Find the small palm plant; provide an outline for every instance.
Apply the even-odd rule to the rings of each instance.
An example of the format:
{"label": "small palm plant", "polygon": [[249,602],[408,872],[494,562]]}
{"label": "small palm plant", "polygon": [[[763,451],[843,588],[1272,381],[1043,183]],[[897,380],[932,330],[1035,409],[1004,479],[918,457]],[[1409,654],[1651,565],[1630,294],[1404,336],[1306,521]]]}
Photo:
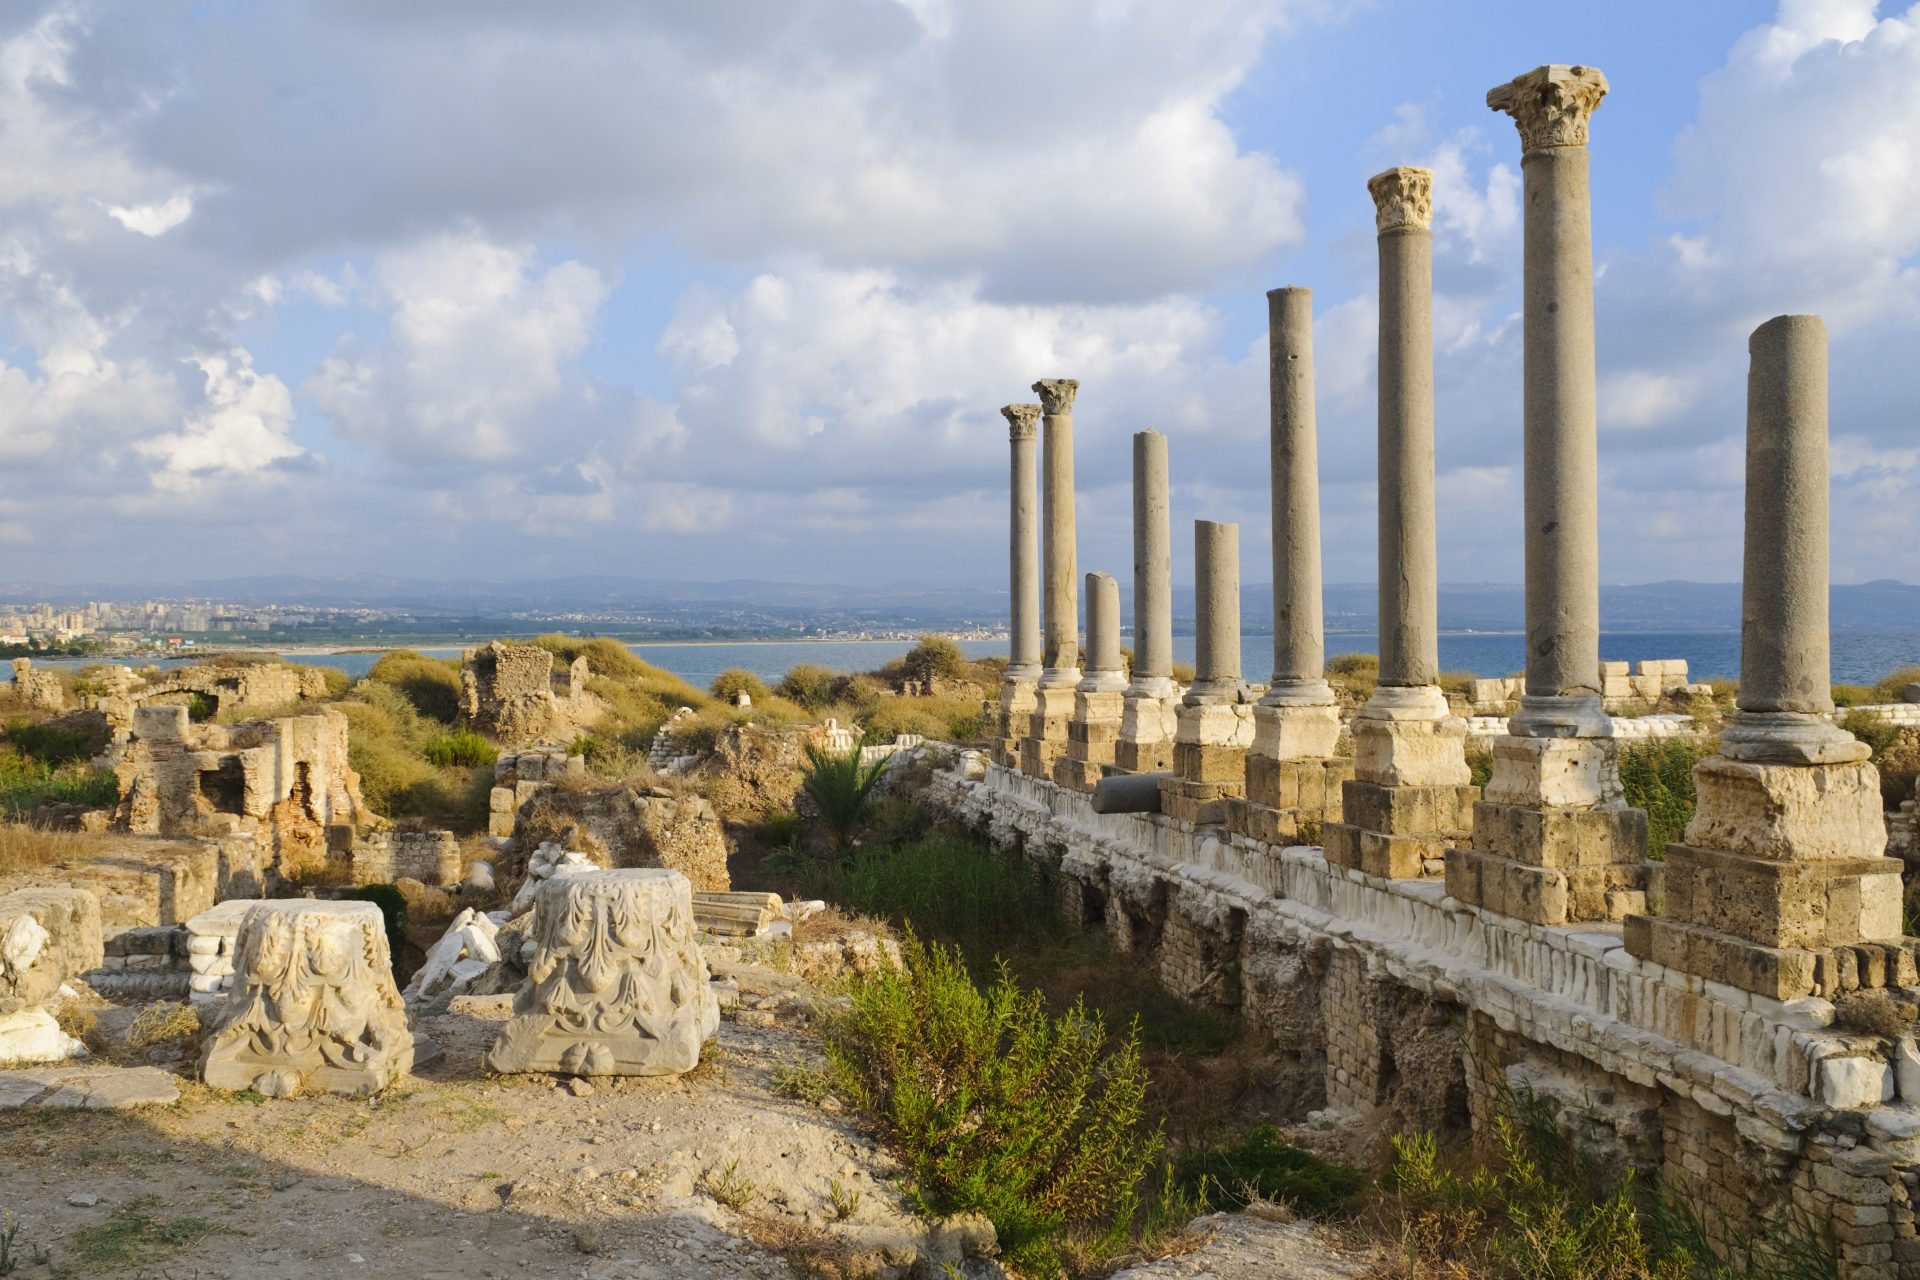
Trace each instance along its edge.
{"label": "small palm plant", "polygon": [[808,763],[802,788],[818,810],[836,851],[845,850],[849,845],[867,807],[871,794],[888,767],[887,756],[863,764],[861,747],[857,744],[845,753],[834,752],[810,743],[804,748]]}

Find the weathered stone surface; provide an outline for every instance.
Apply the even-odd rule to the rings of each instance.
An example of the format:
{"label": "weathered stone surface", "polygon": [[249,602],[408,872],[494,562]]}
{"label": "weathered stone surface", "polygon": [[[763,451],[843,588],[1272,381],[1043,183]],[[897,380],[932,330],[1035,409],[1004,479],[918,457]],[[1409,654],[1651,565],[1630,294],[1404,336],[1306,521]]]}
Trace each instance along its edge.
{"label": "weathered stone surface", "polygon": [[1039,404],[1005,405],[1000,411],[1008,421],[1011,456],[1010,479],[1010,649],[1006,680],[1031,685],[1042,672],[1039,497],[1036,455],[1037,424],[1043,410]]}
{"label": "weathered stone surface", "polygon": [[497,641],[462,652],[462,714],[478,729],[512,746],[543,740],[566,742],[579,730],[591,726],[605,712],[604,704],[585,687],[590,674],[583,659],[576,659],[559,689],[555,687],[553,654],[542,647]]}
{"label": "weathered stone surface", "polygon": [[1716,755],[1697,764],[1694,773],[1698,805],[1686,833],[1687,843],[1769,858],[1816,859],[1878,857],[1886,847],[1886,828],[1882,813],[1877,770],[1869,763],[1806,765],[1751,763]]}
{"label": "weathered stone surface", "polygon": [[209,1086],[231,1089],[253,1088],[269,1096],[290,1096],[305,1091],[357,1094],[382,1090],[411,1071],[413,1040],[395,983],[382,914],[372,902],[270,900],[249,906],[239,926],[233,988],[209,1014],[199,1074]]}
{"label": "weathered stone surface", "polygon": [[680,871],[700,891],[724,891],[730,888],[725,831],[711,803],[702,796],[646,793],[614,784],[597,789],[545,788],[530,800],[517,818],[515,844],[500,867],[509,883],[518,878],[531,852],[548,843],[583,853],[597,865],[608,868],[657,867]]}
{"label": "weathered stone surface", "polygon": [[86,1045],[62,1030],[52,1012],[44,1008],[32,1007],[0,1014],[0,1065],[59,1062],[87,1056]]}
{"label": "weathered stone surface", "polygon": [[593,873],[549,881],[535,898],[533,933],[538,949],[526,982],[515,999],[514,1015],[487,1056],[487,1067],[498,1072],[548,1071],[580,1076],[677,1074],[698,1065],[702,1045],[718,1028],[718,1013],[693,931],[691,886],[679,872],[636,869]]}
{"label": "weathered stone surface", "polygon": [[148,1105],[169,1105],[180,1099],[175,1076],[156,1067],[90,1066],[10,1071],[0,1075],[0,1109],[31,1108],[124,1109]]}
{"label": "weathered stone surface", "polygon": [[1472,779],[1464,754],[1466,726],[1464,719],[1446,715],[1444,700],[1439,701],[1439,716],[1388,718],[1373,714],[1378,710],[1370,703],[1352,720],[1351,731],[1354,747],[1355,777],[1361,781],[1388,786],[1464,786]]}
{"label": "weathered stone surface", "polygon": [[0,1011],[39,1004],[54,996],[69,978],[99,967],[104,959],[99,903],[91,892],[70,888],[22,889],[0,897]]}
{"label": "weathered stone surface", "polygon": [[1548,738],[1507,736],[1495,740],[1492,747],[1493,770],[1485,791],[1488,802],[1524,806],[1587,808],[1620,801],[1622,793],[1618,776],[1617,747],[1612,738]]}
{"label": "weathered stone surface", "polygon": [[1040,398],[1043,412],[1043,468],[1042,597],[1043,685],[1071,688],[1077,682],[1078,640],[1073,433],[1073,408],[1079,383],[1069,378],[1037,381],[1032,388]]}

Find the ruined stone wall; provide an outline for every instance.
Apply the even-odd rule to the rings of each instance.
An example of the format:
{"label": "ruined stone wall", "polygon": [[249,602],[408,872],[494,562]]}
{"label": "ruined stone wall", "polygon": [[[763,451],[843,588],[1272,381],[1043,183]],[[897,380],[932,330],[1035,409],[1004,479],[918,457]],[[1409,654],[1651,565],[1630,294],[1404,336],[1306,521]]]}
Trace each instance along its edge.
{"label": "ruined stone wall", "polygon": [[464,862],[457,838],[449,831],[411,832],[371,832],[354,842],[351,855],[351,877],[356,885],[382,883],[391,885],[404,877],[432,885],[458,885],[464,877]]}
{"label": "ruined stone wall", "polygon": [[[1494,1117],[1521,1095],[1548,1109],[1557,1127],[1610,1171],[1640,1170],[1675,1184],[1729,1247],[1757,1238],[1792,1210],[1835,1226],[1841,1274],[1854,1280],[1886,1280],[1920,1272],[1911,1201],[1920,1179],[1920,1053],[1909,1038],[1890,1040],[1840,1028],[1829,1000],[1772,1001],[1630,956],[1617,926],[1538,927],[1450,899],[1440,881],[1390,881],[1328,864],[1317,848],[1282,848],[1156,815],[1094,815],[1088,796],[977,761],[935,779],[933,799],[1003,845],[1016,845],[1059,870],[1062,899],[1082,922],[1104,924],[1118,947],[1146,953],[1181,994],[1236,955],[1238,1006],[1299,1074],[1319,1066],[1319,1091],[1302,1091],[1301,1108],[1324,1102],[1374,1135],[1376,1152],[1394,1130],[1489,1135]],[[1203,986],[1196,998],[1224,1004],[1220,986]]]}
{"label": "ruined stone wall", "polygon": [[[536,741],[552,732],[564,718],[553,694],[553,655],[543,647],[496,642],[466,650],[462,656],[462,714],[475,728],[510,745]],[[583,681],[577,687],[570,671],[569,700],[586,696]]]}
{"label": "ruined stone wall", "polygon": [[184,706],[164,705],[138,708],[130,741],[120,748],[114,766],[120,797],[113,824],[120,830],[153,835],[223,836],[248,832],[262,840],[270,863],[282,876],[324,861],[327,852],[326,829],[335,824],[360,825],[370,816],[348,761],[348,721],[339,711],[325,708],[288,717],[229,726],[190,723]]}

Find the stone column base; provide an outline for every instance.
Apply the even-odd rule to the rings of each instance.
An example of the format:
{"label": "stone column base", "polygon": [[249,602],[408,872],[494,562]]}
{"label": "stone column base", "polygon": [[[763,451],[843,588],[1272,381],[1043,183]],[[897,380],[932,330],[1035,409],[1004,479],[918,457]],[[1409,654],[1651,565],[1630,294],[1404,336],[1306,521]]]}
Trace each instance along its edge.
{"label": "stone column base", "polygon": [[1340,822],[1343,809],[1342,786],[1352,778],[1354,764],[1350,758],[1277,760],[1255,752],[1246,757],[1246,799],[1228,809],[1227,824],[1232,833],[1272,844],[1316,843],[1327,822]]}
{"label": "stone column base", "polygon": [[1019,767],[1025,774],[1051,780],[1054,763],[1064,754],[1077,696],[1075,688],[1069,685],[1041,686],[1035,689],[1035,706],[1029,719],[1027,735],[1022,739]]}
{"label": "stone column base", "polygon": [[1228,806],[1233,799],[1239,796],[1242,783],[1217,781],[1209,782],[1193,781],[1175,777],[1161,780],[1161,814],[1174,821],[1194,825],[1215,825],[1228,821]]}
{"label": "stone column base", "polygon": [[1035,681],[1031,679],[1003,679],[995,709],[995,732],[991,747],[994,763],[1008,767],[1018,767],[1021,740],[1029,730],[1035,703]]}
{"label": "stone column base", "polygon": [[1077,694],[1074,718],[1068,727],[1065,753],[1054,763],[1052,776],[1056,784],[1081,792],[1090,792],[1114,760],[1122,713],[1122,693],[1118,690],[1083,691]]}
{"label": "stone column base", "polygon": [[1851,990],[1906,987],[1920,983],[1919,940],[1907,938],[1823,948],[1778,948],[1680,921],[1630,914],[1623,923],[1624,948],[1634,957],[1664,965],[1673,970],[1782,1001],[1813,995],[1831,999]]}
{"label": "stone column base", "polygon": [[1342,822],[1323,827],[1323,850],[1328,863],[1354,868],[1383,878],[1411,879],[1442,874],[1446,849],[1466,837],[1479,788],[1469,785],[1391,786],[1350,779],[1342,784]]}
{"label": "stone column base", "polygon": [[[1538,925],[1561,926],[1580,921],[1619,921],[1645,910],[1650,864],[1604,862],[1591,866],[1545,867],[1476,849],[1452,847],[1445,852],[1445,879],[1449,896],[1486,910]],[[1487,807],[1479,805],[1476,814]]]}
{"label": "stone column base", "polygon": [[1173,768],[1173,744],[1177,729],[1179,699],[1169,682],[1166,694],[1147,693],[1132,688],[1125,694],[1119,737],[1115,752],[1115,765],[1125,772],[1164,772]]}

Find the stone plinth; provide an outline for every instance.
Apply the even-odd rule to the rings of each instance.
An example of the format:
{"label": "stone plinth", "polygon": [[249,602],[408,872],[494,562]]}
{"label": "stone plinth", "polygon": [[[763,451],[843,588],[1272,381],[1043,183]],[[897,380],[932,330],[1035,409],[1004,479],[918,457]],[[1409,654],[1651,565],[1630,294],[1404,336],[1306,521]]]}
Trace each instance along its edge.
{"label": "stone plinth", "polygon": [[537,949],[526,983],[516,996],[513,1016],[487,1055],[486,1066],[497,1073],[544,1071],[581,1076],[679,1074],[698,1065],[703,1044],[718,1030],[719,1010],[709,990],[704,962],[693,936],[691,883],[677,872],[658,869],[627,869],[586,873],[547,881],[536,895],[532,931]]}
{"label": "stone plinth", "polygon": [[1645,812],[1626,805],[1618,777],[1616,740],[1609,738],[1547,738],[1504,736],[1493,742],[1493,772],[1483,800],[1474,807],[1471,845],[1447,851],[1447,891],[1460,900],[1537,924],[1558,925],[1587,920],[1621,921],[1629,912],[1644,911],[1649,870],[1645,862],[1648,824]]}
{"label": "stone plinth", "polygon": [[1180,693],[1170,678],[1152,682],[1137,680],[1125,695],[1119,738],[1115,748],[1114,762],[1117,769],[1126,772],[1165,772],[1173,767],[1173,746],[1177,730]]}
{"label": "stone plinth", "polygon": [[1342,786],[1354,776],[1354,760],[1332,756],[1340,731],[1338,709],[1330,702],[1293,705],[1276,699],[1273,691],[1253,708],[1255,733],[1245,764],[1245,805],[1236,806],[1227,819],[1231,831],[1275,843],[1313,842],[1326,823],[1342,820]]}
{"label": "stone plinth", "polygon": [[1444,696],[1434,686],[1382,686],[1353,720],[1354,777],[1342,784],[1342,821],[1323,826],[1323,849],[1328,862],[1388,878],[1407,879],[1441,875],[1446,848],[1461,842],[1471,826],[1473,806],[1479,796],[1464,757],[1465,721],[1449,714]]}
{"label": "stone plinth", "polygon": [[994,711],[997,733],[991,747],[994,763],[1007,767],[1019,767],[1023,740],[1030,725],[1035,706],[1036,679],[1009,678],[1003,679]]}
{"label": "stone plinth", "polygon": [[1064,755],[1075,710],[1077,689],[1075,684],[1047,684],[1044,677],[1034,690],[1032,711],[1029,716],[1026,736],[1020,742],[1019,769],[1035,777],[1051,778],[1054,764]]}
{"label": "stone plinth", "polygon": [[1197,703],[1189,702],[1179,707],[1173,755],[1174,777],[1161,781],[1162,813],[1176,821],[1197,825],[1226,822],[1228,798],[1244,796],[1246,756],[1253,739],[1252,706],[1242,703],[1217,702]]}
{"label": "stone plinth", "polygon": [[273,1098],[305,1092],[364,1094],[386,1088],[410,1072],[415,1048],[394,978],[382,913],[372,902],[293,900],[260,901],[248,908],[239,925],[231,990],[207,1016],[208,1032],[200,1064],[201,1079],[215,1088],[256,1090]]}
{"label": "stone plinth", "polygon": [[1125,689],[1115,688],[1089,690],[1084,683],[1076,692],[1075,709],[1063,755],[1054,764],[1053,779],[1061,785],[1077,791],[1091,792],[1108,767],[1114,764],[1125,707]]}

